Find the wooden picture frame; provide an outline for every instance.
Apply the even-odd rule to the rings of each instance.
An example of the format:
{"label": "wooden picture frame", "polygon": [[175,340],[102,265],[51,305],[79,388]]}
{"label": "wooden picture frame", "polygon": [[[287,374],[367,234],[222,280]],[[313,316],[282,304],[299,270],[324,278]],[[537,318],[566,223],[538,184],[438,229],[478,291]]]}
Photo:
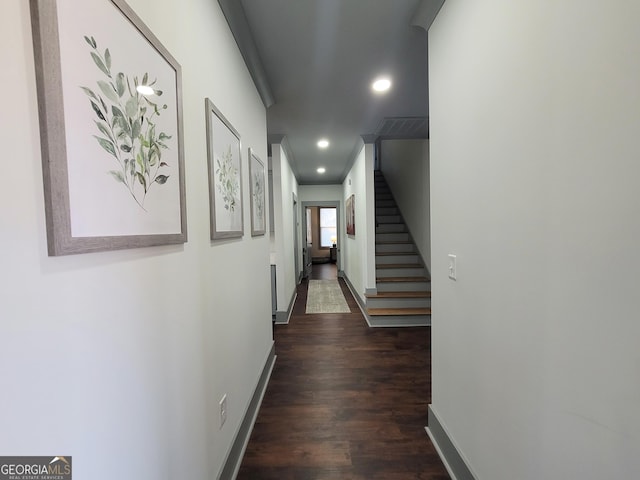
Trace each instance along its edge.
{"label": "wooden picture frame", "polygon": [[244,235],[243,201],[242,188],[242,170],[241,141],[240,134],[217,108],[209,98],[205,99],[206,119],[207,149],[209,184],[210,214],[210,231],[212,240],[241,237]]}
{"label": "wooden picture frame", "polygon": [[250,191],[251,199],[250,203],[251,211],[251,236],[257,236],[266,234],[266,181],[265,166],[261,159],[249,147],[249,159]]}
{"label": "wooden picture frame", "polygon": [[48,252],[52,256],[181,243],[187,242],[181,78],[181,67],[151,31],[123,0],[102,0],[91,2],[76,0],[30,0],[40,125]]}

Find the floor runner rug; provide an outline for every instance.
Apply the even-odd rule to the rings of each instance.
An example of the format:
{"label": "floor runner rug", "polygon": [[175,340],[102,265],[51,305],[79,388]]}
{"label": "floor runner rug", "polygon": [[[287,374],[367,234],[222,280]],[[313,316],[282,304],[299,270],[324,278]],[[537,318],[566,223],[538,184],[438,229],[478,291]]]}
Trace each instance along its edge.
{"label": "floor runner rug", "polygon": [[309,280],[306,309],[306,314],[329,313],[350,313],[350,309],[343,294],[340,286],[338,280]]}

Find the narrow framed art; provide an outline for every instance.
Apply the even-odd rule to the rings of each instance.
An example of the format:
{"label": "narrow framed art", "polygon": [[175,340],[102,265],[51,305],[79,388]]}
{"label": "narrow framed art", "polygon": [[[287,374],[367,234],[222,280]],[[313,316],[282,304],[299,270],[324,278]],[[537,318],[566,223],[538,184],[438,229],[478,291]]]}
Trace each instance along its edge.
{"label": "narrow framed art", "polygon": [[242,182],[241,138],[239,133],[216,107],[208,97],[205,101],[206,115],[207,150],[209,181],[210,213],[210,228],[212,240],[228,238],[242,237],[244,233]]}
{"label": "narrow framed art", "polygon": [[187,242],[184,169],[181,79],[181,67],[151,31],[123,0],[30,0],[39,111],[48,248],[51,256]]}
{"label": "narrow framed art", "polygon": [[265,166],[261,159],[249,148],[250,175],[251,215],[251,232],[252,236],[259,236],[266,234],[266,191]]}
{"label": "narrow framed art", "polygon": [[351,236],[355,236],[355,195],[353,194],[346,199],[346,233]]}

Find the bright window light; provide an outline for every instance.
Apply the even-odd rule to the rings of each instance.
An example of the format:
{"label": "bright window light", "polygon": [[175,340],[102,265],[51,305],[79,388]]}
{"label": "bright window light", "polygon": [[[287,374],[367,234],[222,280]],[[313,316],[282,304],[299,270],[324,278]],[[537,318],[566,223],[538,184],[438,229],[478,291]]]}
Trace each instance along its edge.
{"label": "bright window light", "polygon": [[332,247],[336,243],[335,239],[337,235],[337,213],[336,208],[319,208],[320,218],[320,239],[321,247]]}

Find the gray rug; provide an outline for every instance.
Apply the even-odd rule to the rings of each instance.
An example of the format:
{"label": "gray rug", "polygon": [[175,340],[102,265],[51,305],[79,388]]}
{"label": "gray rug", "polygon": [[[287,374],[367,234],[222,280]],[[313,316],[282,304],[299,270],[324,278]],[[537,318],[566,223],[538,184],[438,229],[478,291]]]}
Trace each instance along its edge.
{"label": "gray rug", "polygon": [[306,310],[306,314],[329,313],[350,313],[350,309],[347,304],[339,284],[338,280],[309,280]]}

